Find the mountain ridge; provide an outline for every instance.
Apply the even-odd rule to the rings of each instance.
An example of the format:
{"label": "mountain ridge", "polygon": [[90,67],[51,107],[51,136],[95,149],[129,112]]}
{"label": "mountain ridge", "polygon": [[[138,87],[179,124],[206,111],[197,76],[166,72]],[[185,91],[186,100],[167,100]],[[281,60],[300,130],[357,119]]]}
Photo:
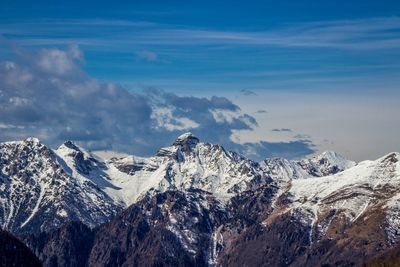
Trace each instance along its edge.
{"label": "mountain ridge", "polygon": [[[171,146],[160,149],[154,156],[147,158],[132,156],[103,159],[69,141],[54,150],[48,148],[37,139],[30,138],[23,141],[0,143],[1,182],[0,187],[0,222],[3,228],[22,236],[29,246],[46,265],[51,266],[50,258],[64,266],[85,265],[93,266],[116,265],[145,265],[146,258],[153,265],[172,264],[176,265],[215,266],[265,265],[274,266],[320,265],[335,262],[339,264],[359,264],[358,257],[377,257],[400,242],[400,171],[400,153],[390,153],[374,161],[352,162],[331,151],[306,159],[290,160],[275,158],[255,162],[215,144],[203,143],[190,132],[177,137]],[[80,254],[77,249],[86,240],[88,245],[85,254]],[[163,247],[182,251],[181,255],[168,252]],[[250,255],[255,248],[259,250],[256,259]],[[73,225],[76,221],[88,226]],[[126,235],[132,240],[125,243]]]}
{"label": "mountain ridge", "polygon": [[[185,190],[189,188],[198,188],[218,196],[223,201],[228,201],[232,197],[244,191],[256,188],[264,184],[271,183],[271,179],[278,184],[285,183],[295,178],[303,179],[313,177],[319,177],[340,172],[357,164],[347,160],[334,152],[325,152],[317,156],[299,161],[291,161],[276,158],[264,160],[260,163],[249,160],[235,152],[227,151],[222,146],[203,143],[191,133],[184,133],[176,139],[170,147],[161,148],[154,157],[144,158],[132,156],[105,160],[78,146],[71,141],[67,141],[54,150],[48,148],[36,138],[28,138],[24,141],[4,142],[1,146],[22,146],[22,150],[27,147],[30,153],[41,153],[39,147],[46,151],[48,159],[67,181],[75,183],[75,187],[83,191],[83,203],[100,201],[99,206],[108,206],[113,210],[97,220],[101,223],[105,221],[121,210],[136,202],[148,192],[163,192],[170,189]],[[84,220],[78,215],[77,219],[84,221],[90,226],[97,225],[92,219]],[[21,227],[32,219],[33,214],[21,223]],[[56,214],[65,216],[65,210],[59,209]],[[8,229],[8,225],[3,218],[3,228]],[[28,175],[21,168],[22,175]],[[37,205],[41,199],[39,193]],[[33,213],[39,207],[33,207]]]}

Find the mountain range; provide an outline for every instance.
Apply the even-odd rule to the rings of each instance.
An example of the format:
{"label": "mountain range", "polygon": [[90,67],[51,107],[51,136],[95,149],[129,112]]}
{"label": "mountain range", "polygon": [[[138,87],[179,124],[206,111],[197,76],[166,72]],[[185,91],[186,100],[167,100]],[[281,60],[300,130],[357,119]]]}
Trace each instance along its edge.
{"label": "mountain range", "polygon": [[400,153],[390,153],[374,161],[353,162],[329,151],[310,158],[299,160],[288,160],[280,158],[268,158],[260,162],[256,162],[216,144],[203,143],[191,133],[185,133],[177,138],[170,147],[162,148],[152,157],[146,158],[131,156],[104,159],[69,141],[53,150],[34,138],[18,141],[0,143],[0,226],[26,244],[34,253],[44,266],[354,266],[371,264],[395,251],[400,243]]}

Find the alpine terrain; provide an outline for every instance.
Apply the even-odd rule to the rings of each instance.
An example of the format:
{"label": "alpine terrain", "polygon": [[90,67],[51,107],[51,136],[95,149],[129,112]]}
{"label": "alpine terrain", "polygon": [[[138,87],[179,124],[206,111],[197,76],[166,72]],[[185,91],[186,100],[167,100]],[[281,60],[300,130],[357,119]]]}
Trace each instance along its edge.
{"label": "alpine terrain", "polygon": [[[68,140],[54,151],[34,138],[0,144],[0,224],[2,229],[9,232],[25,243],[45,266],[354,266],[374,264],[377,260],[389,257],[400,245],[400,153],[390,153],[374,161],[352,162],[330,150],[314,157],[295,161],[278,158],[268,158],[260,162],[252,161],[235,152],[225,150],[221,145],[204,143],[191,133],[185,133],[177,138],[170,147],[162,148],[152,157],[146,158],[132,156],[103,159]],[[0,257],[12,257],[7,254]]]}

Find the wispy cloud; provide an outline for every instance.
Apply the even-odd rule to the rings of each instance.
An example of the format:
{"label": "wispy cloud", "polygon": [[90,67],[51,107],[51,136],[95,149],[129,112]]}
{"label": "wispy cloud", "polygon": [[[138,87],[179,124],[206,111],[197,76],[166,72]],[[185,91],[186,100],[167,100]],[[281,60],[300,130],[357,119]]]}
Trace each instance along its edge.
{"label": "wispy cloud", "polygon": [[[23,38],[26,44],[39,45],[52,45],[61,40],[67,40],[82,45],[99,45],[119,47],[138,45],[179,46],[219,45],[242,46],[248,45],[255,46],[313,47],[360,50],[361,49],[377,49],[398,48],[400,44],[400,17],[383,17],[379,18],[313,22],[293,24],[267,30],[257,29],[253,31],[224,31],[212,29],[202,29],[185,26],[162,24],[144,21],[108,20],[47,20],[39,22],[33,22],[3,23],[0,27],[0,32],[7,37],[19,39]],[[63,36],[59,36],[60,29],[64,32]],[[75,33],[73,38],[70,33]]]}

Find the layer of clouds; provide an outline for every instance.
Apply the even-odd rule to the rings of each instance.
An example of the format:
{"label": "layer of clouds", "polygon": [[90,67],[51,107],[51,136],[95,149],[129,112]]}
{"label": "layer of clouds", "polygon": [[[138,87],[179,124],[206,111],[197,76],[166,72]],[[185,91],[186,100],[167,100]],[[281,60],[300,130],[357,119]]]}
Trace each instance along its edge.
{"label": "layer of clouds", "polygon": [[86,148],[94,150],[113,150],[146,156],[151,155],[159,148],[171,144],[176,137],[184,131],[191,130],[205,142],[218,143],[252,157],[258,159],[273,155],[291,158],[307,155],[313,152],[313,145],[307,140],[279,143],[262,142],[241,144],[233,142],[231,137],[234,130],[253,130],[257,125],[255,118],[242,112],[239,107],[226,98],[214,96],[207,98],[188,96],[180,96],[154,88],[147,88],[141,93],[132,93],[115,83],[99,81],[89,76],[82,70],[83,54],[75,45],[66,50],[54,49],[43,49],[34,54],[19,49],[15,60],[0,62],[0,141],[21,139],[30,136],[36,136],[49,145],[54,147],[66,140],[74,140]]}
{"label": "layer of clouds", "polygon": [[[120,49],[125,48],[131,49],[133,45],[177,45],[181,46],[194,45],[241,45],[298,47],[349,49],[353,50],[386,49],[398,48],[400,44],[398,33],[400,25],[400,17],[386,17],[370,18],[346,20],[318,21],[302,23],[290,24],[285,27],[279,27],[266,31],[226,31],[211,29],[200,29],[187,26],[183,27],[150,22],[118,20],[81,19],[53,20],[49,19],[29,23],[29,27],[25,27],[24,22],[12,22],[0,24],[0,30],[3,34],[19,38],[27,45],[62,45],[66,42],[77,43],[81,45],[112,47]],[[67,33],[79,33],[78,37],[59,37],[60,30]],[[45,38],[40,33],[47,32],[51,37]],[[93,31],[94,27],[99,30]]]}

